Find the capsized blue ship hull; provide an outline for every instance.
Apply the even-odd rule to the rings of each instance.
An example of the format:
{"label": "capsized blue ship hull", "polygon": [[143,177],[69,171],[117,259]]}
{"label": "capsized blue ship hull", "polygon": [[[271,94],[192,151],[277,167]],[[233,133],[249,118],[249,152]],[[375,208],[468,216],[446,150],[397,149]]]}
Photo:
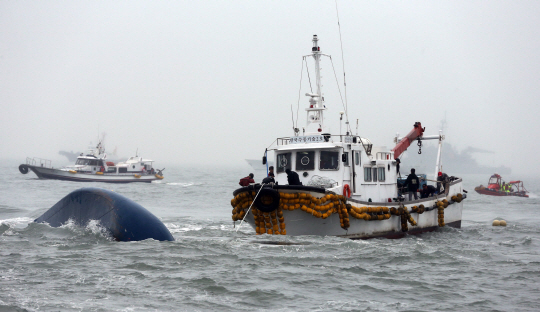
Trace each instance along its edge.
{"label": "capsized blue ship hull", "polygon": [[81,188],[71,193],[66,196],[47,211],[41,216],[34,221],[38,223],[47,223],[53,227],[58,227],[70,220],[81,226],[86,226],[89,221],[94,220],[98,220],[101,226],[107,229],[116,240],[121,241],[138,241],[148,239],[152,239],[162,241],[174,241],[174,238],[164,224],[154,215],[139,204],[119,194],[108,190],[97,188]]}

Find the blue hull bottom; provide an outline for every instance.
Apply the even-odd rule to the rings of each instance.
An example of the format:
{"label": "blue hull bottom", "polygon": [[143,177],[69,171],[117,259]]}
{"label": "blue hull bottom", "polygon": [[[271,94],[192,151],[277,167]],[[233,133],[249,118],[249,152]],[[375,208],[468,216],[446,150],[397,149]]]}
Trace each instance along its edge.
{"label": "blue hull bottom", "polygon": [[162,241],[174,241],[174,238],[164,224],[155,216],[139,204],[117,193],[103,189],[97,188],[82,188],[71,193],[66,196],[42,215],[34,221],[38,223],[47,223],[53,227],[58,227],[64,224],[69,220],[74,221],[77,225],[86,226],[90,220],[98,220],[101,226],[105,227],[116,240],[121,241],[138,241],[148,239],[152,239]]}

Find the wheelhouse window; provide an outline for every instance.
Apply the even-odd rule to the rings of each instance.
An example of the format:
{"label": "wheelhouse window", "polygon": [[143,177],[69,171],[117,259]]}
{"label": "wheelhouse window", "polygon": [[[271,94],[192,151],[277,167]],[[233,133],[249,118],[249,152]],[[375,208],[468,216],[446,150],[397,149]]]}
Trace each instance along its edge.
{"label": "wheelhouse window", "polygon": [[377,182],[377,169],[379,168],[372,168],[373,174],[373,182]]}
{"label": "wheelhouse window", "polygon": [[371,172],[372,174],[372,168],[370,167],[365,167],[364,170],[364,181],[366,182],[370,182],[372,181],[372,177]]}
{"label": "wheelhouse window", "polygon": [[321,151],[320,158],[320,169],[323,170],[338,170],[339,166],[339,152],[335,151]]}
{"label": "wheelhouse window", "polygon": [[281,154],[278,154],[277,157],[277,172],[283,172],[287,169],[291,169],[291,153],[285,153]]}
{"label": "wheelhouse window", "polygon": [[345,155],[346,162],[345,160],[344,164],[346,166],[350,166],[349,157],[349,153],[347,152],[342,153]]}
{"label": "wheelhouse window", "polygon": [[314,170],[315,168],[314,163],[315,165],[314,159],[315,153],[312,151],[306,151],[304,152],[297,152],[296,155],[296,170]]}
{"label": "wheelhouse window", "polygon": [[385,168],[383,167],[379,167],[378,170],[378,179],[380,182],[384,182],[385,180]]}

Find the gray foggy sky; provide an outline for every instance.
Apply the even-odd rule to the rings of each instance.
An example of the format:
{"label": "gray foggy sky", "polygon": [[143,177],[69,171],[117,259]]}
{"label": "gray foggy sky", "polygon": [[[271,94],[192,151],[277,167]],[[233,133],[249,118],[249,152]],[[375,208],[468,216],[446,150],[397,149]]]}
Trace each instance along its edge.
{"label": "gray foggy sky", "polygon": [[[246,158],[259,158],[275,138],[292,135],[291,103],[296,111],[300,79],[301,57],[310,53],[312,35],[317,33],[322,52],[332,55],[342,89],[342,62],[335,1],[5,1],[0,1],[0,154],[2,158],[20,159],[21,163],[29,156],[63,160],[58,150],[82,151],[102,133],[106,133],[106,147],[110,151],[117,147],[119,156],[132,156],[137,148],[142,156],[161,163],[188,164],[218,163],[239,164]],[[537,155],[538,148],[540,88],[540,1],[338,1],[343,43],[350,121],[354,124],[359,119],[359,133],[377,145],[392,147],[395,133],[407,134],[415,121],[421,121],[428,134],[437,134],[442,118],[447,117],[446,141],[459,149],[473,146],[497,153],[477,155],[484,165],[512,167],[513,174],[539,172],[539,167],[529,168],[528,159]],[[342,108],[331,64],[323,59],[323,86],[327,108],[326,119],[335,134],[339,131],[339,112]],[[304,125],[307,97],[301,96],[299,124]],[[305,72],[302,94],[308,91]]]}

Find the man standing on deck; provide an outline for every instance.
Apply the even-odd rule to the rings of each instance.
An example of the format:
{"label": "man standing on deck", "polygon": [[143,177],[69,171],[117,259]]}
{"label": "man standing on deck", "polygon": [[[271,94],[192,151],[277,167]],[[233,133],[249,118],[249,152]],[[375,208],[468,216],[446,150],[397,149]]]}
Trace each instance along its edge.
{"label": "man standing on deck", "polygon": [[298,174],[296,172],[289,170],[291,169],[286,169],[285,171],[287,174],[288,184],[291,185],[302,185],[302,183],[300,182]]}
{"label": "man standing on deck", "polygon": [[404,187],[406,186],[408,187],[409,195],[409,201],[411,200],[413,195],[416,201],[418,198],[416,193],[418,189],[420,182],[419,184],[419,179],[415,174],[415,169],[413,168],[412,167],[411,171],[403,185]]}
{"label": "man standing on deck", "polygon": [[446,187],[446,183],[448,182],[448,176],[446,173],[440,172],[438,173],[437,182],[437,191],[438,193],[442,193],[444,192]]}

